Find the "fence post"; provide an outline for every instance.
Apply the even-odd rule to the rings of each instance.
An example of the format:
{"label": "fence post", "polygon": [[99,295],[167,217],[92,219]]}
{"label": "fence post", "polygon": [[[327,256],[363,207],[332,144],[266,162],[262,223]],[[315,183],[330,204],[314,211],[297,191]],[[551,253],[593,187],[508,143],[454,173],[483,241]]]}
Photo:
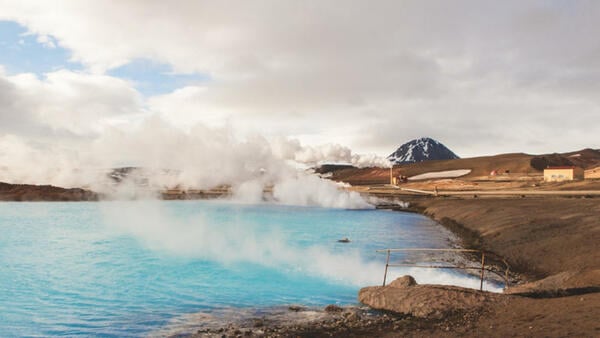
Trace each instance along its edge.
{"label": "fence post", "polygon": [[509,266],[506,260],[507,259],[503,259],[503,261],[506,267],[505,272],[504,278],[505,282],[505,288],[508,289],[509,285]]}
{"label": "fence post", "polygon": [[480,283],[480,291],[484,290],[483,289],[483,285],[485,264],[485,254],[483,250],[482,252],[481,268]]}
{"label": "fence post", "polygon": [[387,256],[385,269],[383,282],[383,286],[385,286],[386,282],[387,272],[389,264],[390,255],[390,251],[388,248],[387,252]]}

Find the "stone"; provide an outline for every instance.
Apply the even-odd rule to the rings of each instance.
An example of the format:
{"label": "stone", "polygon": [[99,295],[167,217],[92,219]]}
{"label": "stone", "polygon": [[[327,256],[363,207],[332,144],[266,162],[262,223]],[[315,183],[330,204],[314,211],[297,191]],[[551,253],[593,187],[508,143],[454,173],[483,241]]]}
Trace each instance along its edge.
{"label": "stone", "polygon": [[362,288],[359,292],[359,301],[375,309],[389,311],[400,314],[409,315],[416,317],[427,318],[442,318],[445,314],[454,312],[460,310],[471,310],[483,307],[486,303],[499,300],[502,295],[488,292],[483,292],[473,289],[464,288],[453,286],[431,285],[411,285],[413,279],[406,276],[398,279],[385,287],[379,286]]}
{"label": "stone", "polygon": [[358,313],[356,312],[352,312],[347,316],[346,317],[348,321],[356,321],[360,319],[360,317]]}
{"label": "stone", "polygon": [[292,305],[288,307],[289,310],[295,312],[303,311],[304,309],[303,307],[296,305]]}
{"label": "stone", "polygon": [[342,312],[343,310],[344,309],[336,305],[332,304],[330,304],[325,307],[324,311],[329,313]]}
{"label": "stone", "polygon": [[400,277],[393,281],[389,284],[390,287],[401,288],[409,287],[417,285],[416,281],[413,277],[409,275],[405,275],[405,276]]}

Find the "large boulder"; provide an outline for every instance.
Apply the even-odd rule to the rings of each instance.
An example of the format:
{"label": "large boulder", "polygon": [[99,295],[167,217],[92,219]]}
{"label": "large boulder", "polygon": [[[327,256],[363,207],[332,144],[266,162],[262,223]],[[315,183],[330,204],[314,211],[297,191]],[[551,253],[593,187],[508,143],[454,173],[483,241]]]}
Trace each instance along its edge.
{"label": "large boulder", "polygon": [[430,318],[441,318],[445,315],[454,312],[464,310],[472,310],[483,307],[489,303],[500,299],[502,295],[488,292],[454,286],[432,285],[418,285],[412,276],[403,276],[386,286],[363,287],[359,292],[359,301],[375,309],[389,311],[417,317]]}

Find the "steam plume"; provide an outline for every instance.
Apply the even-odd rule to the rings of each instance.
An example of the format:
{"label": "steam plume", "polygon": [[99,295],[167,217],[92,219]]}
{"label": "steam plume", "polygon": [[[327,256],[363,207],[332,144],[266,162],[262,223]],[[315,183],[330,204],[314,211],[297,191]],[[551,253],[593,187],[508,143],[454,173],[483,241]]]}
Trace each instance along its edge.
{"label": "steam plume", "polygon": [[[224,264],[243,263],[253,263],[282,270],[316,276],[350,285],[362,286],[380,284],[382,276],[382,262],[364,261],[359,251],[334,252],[325,246],[314,245],[307,248],[295,246],[290,239],[275,228],[268,231],[259,231],[256,225],[242,219],[221,223],[217,226],[201,214],[185,219],[174,214],[162,202],[150,201],[109,202],[101,204],[106,223],[116,231],[131,235],[151,249],[166,252],[170,254],[220,262]],[[421,283],[451,284],[476,288],[480,285],[478,278],[471,278],[438,271],[426,271],[422,269],[390,270],[389,280],[404,274],[411,274]],[[499,291],[499,288],[490,287],[490,290]],[[124,202],[132,205],[123,207]]]}
{"label": "steam plume", "polygon": [[342,191],[332,182],[312,176],[288,163],[291,161],[308,165],[330,162],[352,163],[358,166],[388,164],[387,160],[376,157],[353,154],[349,148],[338,145],[327,145],[320,147],[304,147],[297,140],[281,139],[270,141],[259,135],[250,135],[243,139],[236,138],[230,128],[212,129],[198,123],[186,132],[157,118],[150,118],[129,130],[113,127],[109,128],[92,140],[78,139],[67,143],[56,141],[36,142],[28,141],[13,135],[0,136],[0,181],[13,183],[50,184],[65,187],[85,187],[100,192],[117,195],[136,185],[123,183],[116,189],[113,181],[106,175],[112,168],[128,166],[140,168],[135,174],[143,179],[148,191],[157,191],[168,188],[193,189],[207,189],[224,185],[231,186],[235,197],[241,200],[256,202],[262,200],[263,187],[273,187],[273,198],[280,203],[345,208],[363,208],[369,206],[358,194]]}

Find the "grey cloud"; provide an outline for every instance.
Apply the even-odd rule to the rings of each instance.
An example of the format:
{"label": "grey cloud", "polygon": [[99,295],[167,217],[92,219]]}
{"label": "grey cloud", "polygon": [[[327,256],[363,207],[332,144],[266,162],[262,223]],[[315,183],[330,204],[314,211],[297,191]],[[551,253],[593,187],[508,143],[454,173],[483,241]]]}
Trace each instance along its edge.
{"label": "grey cloud", "polygon": [[[261,131],[315,135],[351,145],[356,149],[376,150],[384,154],[404,140],[417,136],[430,135],[455,146],[458,153],[470,155],[508,151],[544,152],[587,146],[600,147],[594,136],[599,126],[600,38],[596,32],[600,14],[600,4],[592,1],[564,2],[466,1],[309,1],[297,2],[273,1],[213,3],[194,1],[163,2],[153,1],[103,2],[23,5],[22,1],[8,2],[0,12],[0,17],[17,20],[34,32],[49,35],[94,71],[100,72],[140,57],[170,63],[179,72],[208,72],[214,80],[189,100],[173,95],[149,99],[150,104],[165,116],[174,115],[184,124],[186,119],[201,121],[206,116],[230,119],[256,125]],[[570,135],[568,139],[558,142],[555,135]],[[117,105],[130,106],[126,100],[109,109],[119,109]]]}
{"label": "grey cloud", "polygon": [[0,135],[7,133],[13,133],[29,135],[49,132],[47,128],[37,120],[35,114],[28,107],[29,104],[13,83],[2,77],[0,72]]}

